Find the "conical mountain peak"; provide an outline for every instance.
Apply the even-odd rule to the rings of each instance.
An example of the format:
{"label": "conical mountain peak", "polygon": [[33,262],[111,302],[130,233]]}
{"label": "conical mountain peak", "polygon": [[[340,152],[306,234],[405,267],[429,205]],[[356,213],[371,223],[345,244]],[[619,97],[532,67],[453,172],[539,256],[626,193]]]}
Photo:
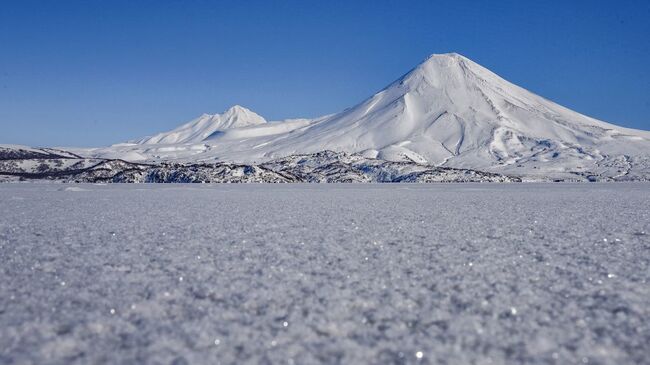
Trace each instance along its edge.
{"label": "conical mountain peak", "polygon": [[222,129],[237,128],[260,124],[266,123],[266,120],[262,117],[254,112],[240,105],[234,105],[221,114],[214,115],[212,119],[218,119],[219,124],[217,130]]}
{"label": "conical mountain peak", "polygon": [[267,122],[264,118],[252,111],[240,105],[235,105],[220,114],[203,114],[197,118],[173,130],[142,139],[139,143],[144,144],[164,144],[187,143],[197,143],[201,142],[218,131],[229,129],[240,128],[263,124]]}
{"label": "conical mountain peak", "polygon": [[498,76],[466,57],[457,53],[446,53],[444,54],[432,54],[414,68],[401,79],[398,81],[413,80],[418,82],[424,81],[430,84],[443,86],[445,80],[454,80],[465,79],[470,77],[475,79],[477,75],[480,78],[498,78]]}
{"label": "conical mountain peak", "polygon": [[435,54],[435,53],[430,55],[426,58],[424,62],[435,60],[447,60],[456,61],[465,60],[469,60],[468,58],[458,53],[452,52],[451,53]]}
{"label": "conical mountain peak", "polygon": [[244,114],[249,113],[256,114],[253,112],[249,109],[238,104],[232,106],[221,114]]}

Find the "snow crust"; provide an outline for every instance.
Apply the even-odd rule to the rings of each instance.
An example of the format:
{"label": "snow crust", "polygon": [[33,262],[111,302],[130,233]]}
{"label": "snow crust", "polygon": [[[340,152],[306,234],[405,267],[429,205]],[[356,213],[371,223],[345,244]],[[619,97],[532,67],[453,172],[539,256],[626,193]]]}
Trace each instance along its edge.
{"label": "snow crust", "polygon": [[0,184],[0,364],[50,363],[54,364],[93,363],[235,364],[248,363],[314,364],[318,363],[437,364],[647,364],[650,335],[650,239],[650,186],[646,184],[314,185],[77,185],[78,189],[63,189],[57,184]]}

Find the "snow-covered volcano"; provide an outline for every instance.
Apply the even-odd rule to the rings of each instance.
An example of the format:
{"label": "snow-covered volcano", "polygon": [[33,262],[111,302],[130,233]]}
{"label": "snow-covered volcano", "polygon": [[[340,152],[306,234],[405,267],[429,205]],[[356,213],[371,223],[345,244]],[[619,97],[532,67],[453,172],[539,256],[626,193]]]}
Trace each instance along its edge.
{"label": "snow-covered volcano", "polygon": [[197,118],[179,127],[168,132],[160,133],[150,137],[146,137],[138,141],[139,144],[164,144],[187,143],[199,143],[209,138],[216,132],[234,128],[240,128],[267,123],[265,119],[252,111],[239,105],[235,105],[221,114],[204,114]]}
{"label": "snow-covered volcano", "polygon": [[245,162],[258,162],[289,155],[330,150],[353,153],[394,161],[407,160],[440,166],[468,168],[525,175],[555,176],[570,173],[592,172],[611,175],[624,174],[633,168],[650,166],[650,132],[622,128],[577,113],[534,94],[507,81],[485,68],[456,53],[431,56],[405,75],[368,99],[342,112],[311,120],[296,120],[268,123],[256,114],[238,106],[220,115],[202,117],[172,131],[144,139],[138,143],[88,151],[95,156],[125,154],[145,159],[210,160]]}

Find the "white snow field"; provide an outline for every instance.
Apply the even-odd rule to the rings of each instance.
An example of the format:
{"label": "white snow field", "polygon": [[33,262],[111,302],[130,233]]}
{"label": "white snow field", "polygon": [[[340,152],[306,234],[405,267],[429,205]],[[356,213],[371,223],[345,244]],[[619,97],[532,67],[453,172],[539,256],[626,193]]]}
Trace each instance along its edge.
{"label": "white snow field", "polygon": [[272,364],[646,364],[650,362],[650,185],[646,183],[598,184],[286,185],[110,185],[2,184],[0,188],[0,364]]}

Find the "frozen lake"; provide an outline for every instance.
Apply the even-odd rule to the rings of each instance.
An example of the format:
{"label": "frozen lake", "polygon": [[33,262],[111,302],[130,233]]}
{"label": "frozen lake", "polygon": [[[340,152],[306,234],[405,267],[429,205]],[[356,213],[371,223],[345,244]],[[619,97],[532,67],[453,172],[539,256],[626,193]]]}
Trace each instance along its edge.
{"label": "frozen lake", "polygon": [[506,363],[564,364],[649,364],[650,350],[650,184],[610,184],[304,185],[114,185],[0,184],[0,364],[52,363],[193,364],[267,363],[288,364],[339,363],[501,364]]}

